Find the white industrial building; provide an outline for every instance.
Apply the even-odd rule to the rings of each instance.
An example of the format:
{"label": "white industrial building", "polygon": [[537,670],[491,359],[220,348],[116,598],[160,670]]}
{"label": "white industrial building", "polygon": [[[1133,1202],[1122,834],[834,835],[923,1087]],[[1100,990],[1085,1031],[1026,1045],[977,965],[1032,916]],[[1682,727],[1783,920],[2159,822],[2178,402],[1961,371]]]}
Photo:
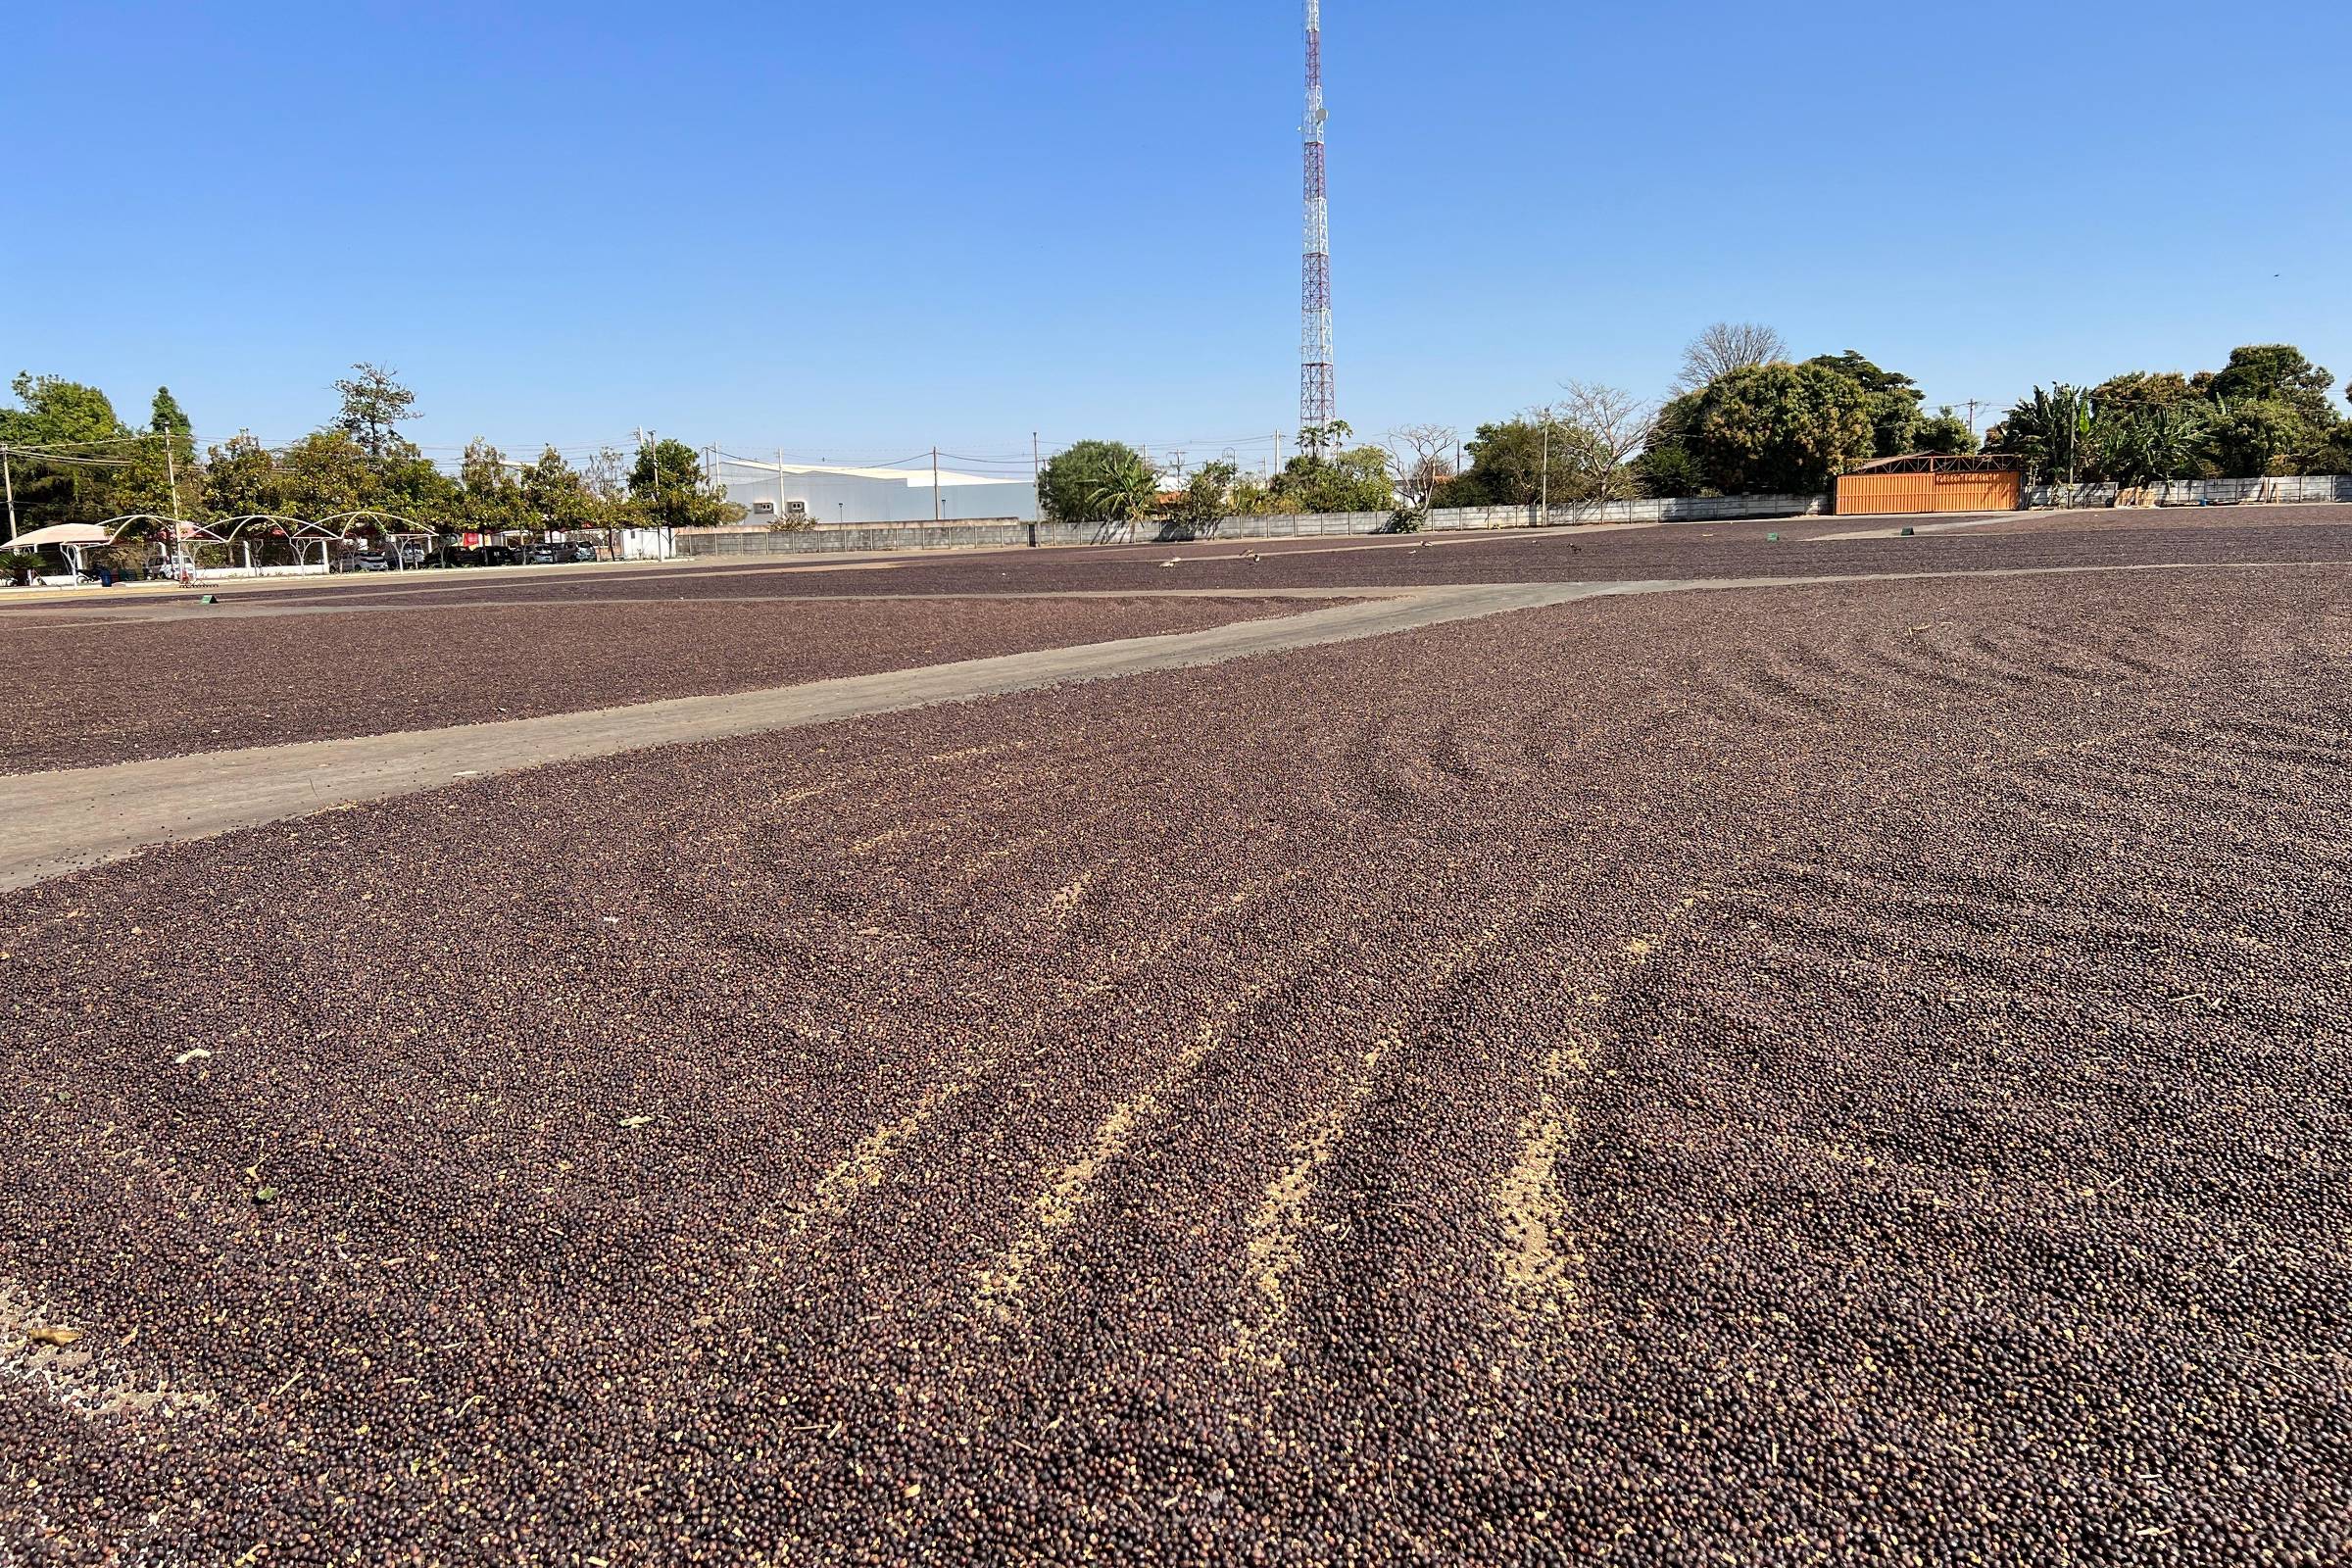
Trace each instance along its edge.
{"label": "white industrial building", "polygon": [[746,508],[746,523],[756,524],[804,517],[814,526],[921,522],[933,520],[1037,519],[1036,488],[1028,478],[1014,480],[929,467],[894,468],[759,462],[720,456],[710,466],[712,478],[725,487],[727,499]]}

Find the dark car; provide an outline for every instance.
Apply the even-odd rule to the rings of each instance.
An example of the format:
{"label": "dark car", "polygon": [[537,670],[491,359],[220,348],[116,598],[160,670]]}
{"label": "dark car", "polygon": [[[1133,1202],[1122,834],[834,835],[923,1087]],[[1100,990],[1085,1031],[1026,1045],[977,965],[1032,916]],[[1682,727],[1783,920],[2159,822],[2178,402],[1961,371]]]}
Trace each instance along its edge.
{"label": "dark car", "polygon": [[486,566],[508,566],[521,564],[521,555],[512,547],[502,545],[484,546],[479,553],[481,558],[479,564]]}

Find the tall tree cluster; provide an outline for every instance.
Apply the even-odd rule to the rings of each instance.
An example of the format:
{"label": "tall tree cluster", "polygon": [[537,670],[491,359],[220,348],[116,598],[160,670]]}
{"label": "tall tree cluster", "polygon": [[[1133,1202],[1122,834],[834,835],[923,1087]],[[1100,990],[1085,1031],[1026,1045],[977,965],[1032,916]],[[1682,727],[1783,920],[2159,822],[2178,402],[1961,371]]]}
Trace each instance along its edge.
{"label": "tall tree cluster", "polygon": [[2036,387],[1986,433],[1988,446],[2020,456],[2034,479],[2060,482],[2109,482],[2135,486],[2173,479],[2262,476],[2352,471],[2352,420],[2338,415],[2329,397],[2334,378],[2291,344],[2267,344],[2236,347],[2217,371],[2126,371],[2088,388],[2063,383]]}
{"label": "tall tree cluster", "polygon": [[190,418],[168,387],[157,389],[144,426],[127,424],[99,388],[55,376],[19,373],[11,384],[18,406],[0,409],[0,446],[6,446],[20,532],[61,522],[98,523],[137,516],[209,522],[255,516],[316,520],[348,514],[381,514],[421,531],[580,529],[652,524],[682,525],[738,520],[744,513],[707,473],[693,449],[675,440],[649,444],[630,461],[617,451],[600,451],[582,471],[551,446],[526,465],[481,439],[468,444],[454,475],[433,463],[401,429],[418,416],[416,395],[391,368],[362,363],[332,384],[337,406],[321,426],[283,448],[269,449],[244,432],[198,452]]}

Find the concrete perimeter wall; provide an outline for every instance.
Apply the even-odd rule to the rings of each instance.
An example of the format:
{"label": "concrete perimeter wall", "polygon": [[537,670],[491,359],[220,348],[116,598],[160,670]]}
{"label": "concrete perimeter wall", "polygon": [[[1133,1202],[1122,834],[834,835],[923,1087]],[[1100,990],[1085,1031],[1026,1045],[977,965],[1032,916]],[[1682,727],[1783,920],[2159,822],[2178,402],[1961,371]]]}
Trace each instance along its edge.
{"label": "concrete perimeter wall", "polygon": [[[2221,505],[2245,503],[2285,504],[2335,502],[2352,502],[2352,475],[2306,475],[2281,477],[2161,481],[2149,487],[2149,495],[2158,505],[2190,506],[2206,503]],[[2027,487],[2023,501],[2028,508],[2102,508],[2114,506],[2119,487],[2111,483],[2071,485],[2047,484]]]}
{"label": "concrete perimeter wall", "polygon": [[[1108,524],[1027,523],[1010,518],[964,522],[816,527],[795,532],[772,532],[761,526],[677,530],[676,553],[693,558],[727,558],[807,553],[1039,546],[1127,545],[1176,541],[1189,535],[1162,522]],[[1643,522],[1682,522],[1820,514],[1830,510],[1827,496],[1726,497],[1553,505],[1550,525]],[[1236,516],[1198,530],[1197,537],[1241,540],[1370,535],[1390,530],[1394,514],[1381,512]],[[1532,506],[1474,509],[1441,509],[1430,512],[1424,526],[1433,531],[1517,529],[1542,525],[1541,509]]]}

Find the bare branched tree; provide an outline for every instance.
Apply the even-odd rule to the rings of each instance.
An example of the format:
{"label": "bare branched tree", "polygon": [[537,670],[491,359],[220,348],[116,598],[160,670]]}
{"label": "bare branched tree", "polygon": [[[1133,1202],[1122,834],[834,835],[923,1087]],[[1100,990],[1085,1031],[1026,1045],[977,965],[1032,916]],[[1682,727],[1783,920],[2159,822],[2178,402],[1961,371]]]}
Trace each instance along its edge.
{"label": "bare branched tree", "polygon": [[1389,432],[1386,441],[1391,473],[1401,510],[1417,515],[1425,512],[1438,485],[1453,476],[1452,457],[1458,434],[1452,427],[1432,423],[1400,426]]}
{"label": "bare branched tree", "polygon": [[1672,389],[1678,394],[1697,390],[1728,371],[1770,364],[1786,358],[1788,345],[1776,329],[1757,323],[1715,322],[1700,332],[1686,348],[1680,371]]}
{"label": "bare branched tree", "polygon": [[1563,398],[1554,411],[1573,433],[1564,450],[1552,458],[1566,469],[1566,494],[1580,502],[1603,502],[1632,496],[1635,487],[1626,464],[1646,445],[1656,427],[1657,406],[1615,387],[1572,380],[1561,383]]}

